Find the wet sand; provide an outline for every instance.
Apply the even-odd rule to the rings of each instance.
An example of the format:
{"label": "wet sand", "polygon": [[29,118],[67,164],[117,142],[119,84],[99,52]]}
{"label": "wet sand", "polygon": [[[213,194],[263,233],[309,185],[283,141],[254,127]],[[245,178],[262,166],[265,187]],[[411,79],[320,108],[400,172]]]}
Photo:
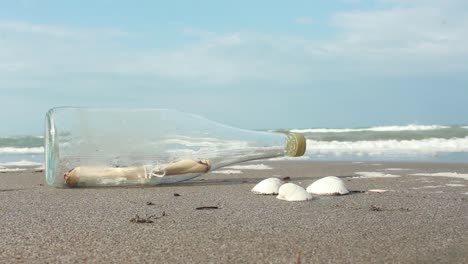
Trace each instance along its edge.
{"label": "wet sand", "polygon": [[[363,163],[341,162],[282,161],[267,162],[250,162],[272,166],[271,170],[242,170],[241,174],[211,174],[178,185],[142,188],[58,189],[45,185],[43,173],[32,172],[0,173],[0,263],[94,262],[131,263],[151,262],[156,263],[468,263],[468,180],[457,178],[409,175],[416,173],[458,172],[468,174],[468,164],[402,163],[369,162]],[[343,196],[319,197],[307,202],[286,202],[271,196],[254,195],[250,191],[257,182],[268,177],[291,177],[291,181],[306,187],[316,179],[330,175],[343,177],[350,190],[386,189],[393,190],[385,193],[355,193]],[[402,176],[394,178],[354,178],[356,172],[380,172]],[[134,223],[135,214],[141,219],[153,215],[152,223]],[[221,209],[195,210],[202,206],[216,206]],[[387,168],[408,170],[383,170]]]}

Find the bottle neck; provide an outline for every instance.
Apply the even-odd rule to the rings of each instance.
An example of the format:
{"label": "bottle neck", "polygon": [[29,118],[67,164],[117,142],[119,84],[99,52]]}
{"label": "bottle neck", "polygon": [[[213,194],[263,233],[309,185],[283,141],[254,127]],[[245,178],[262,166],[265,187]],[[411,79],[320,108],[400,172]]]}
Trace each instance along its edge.
{"label": "bottle neck", "polygon": [[218,160],[214,159],[214,167],[213,165],[210,171],[211,171],[227,166],[239,163],[244,162],[263,159],[267,159],[286,156],[285,155],[285,153],[284,149],[278,149],[274,150],[271,150],[263,152],[251,153],[253,152],[237,153],[240,155],[232,156],[225,156],[222,160]]}
{"label": "bottle neck", "polygon": [[266,159],[287,156],[294,157],[298,157],[302,156],[305,152],[306,148],[306,142],[305,138],[302,134],[298,133],[283,134],[281,133],[274,133],[276,137],[280,137],[283,143],[274,146],[262,147],[245,148],[237,150],[230,150],[230,153],[225,153],[225,155],[218,155],[224,157],[222,160],[214,160],[214,165],[211,170],[214,170],[223,167],[238,163],[243,162],[262,159]]}

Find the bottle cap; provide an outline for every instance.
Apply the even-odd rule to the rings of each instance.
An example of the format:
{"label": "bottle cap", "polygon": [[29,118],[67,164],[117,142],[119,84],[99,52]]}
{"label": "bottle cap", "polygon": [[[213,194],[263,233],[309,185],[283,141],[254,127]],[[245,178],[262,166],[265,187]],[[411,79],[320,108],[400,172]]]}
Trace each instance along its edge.
{"label": "bottle cap", "polygon": [[305,153],[306,147],[306,140],[303,134],[299,133],[289,133],[288,136],[288,140],[287,144],[286,149],[288,156],[294,157],[298,157],[303,155]]}

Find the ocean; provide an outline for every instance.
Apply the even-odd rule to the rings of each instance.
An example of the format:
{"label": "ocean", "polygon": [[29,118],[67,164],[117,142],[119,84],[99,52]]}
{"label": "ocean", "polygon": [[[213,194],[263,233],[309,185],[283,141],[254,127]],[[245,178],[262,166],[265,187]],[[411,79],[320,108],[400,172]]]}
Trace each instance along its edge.
{"label": "ocean", "polygon": [[317,160],[351,160],[412,161],[443,162],[468,162],[468,126],[464,125],[443,126],[441,125],[405,125],[403,126],[384,126],[364,128],[353,128],[333,129],[325,128],[303,129],[294,129],[289,131],[303,133],[307,139],[307,150],[306,154],[308,159]]}
{"label": "ocean", "polygon": [[[434,162],[459,162],[464,163],[468,162],[468,126],[464,125],[443,126],[439,125],[414,125],[385,126],[362,128],[317,128],[281,130],[275,130],[283,132],[287,131],[303,133],[307,139],[307,150],[303,159],[318,160],[373,161],[411,161]],[[30,168],[39,169],[43,167],[44,159],[44,136],[5,136],[0,138],[0,172],[19,170]]]}
{"label": "ocean", "polygon": [[43,168],[44,160],[44,136],[4,136],[0,138],[0,172],[19,171],[32,168],[35,169],[39,169]]}

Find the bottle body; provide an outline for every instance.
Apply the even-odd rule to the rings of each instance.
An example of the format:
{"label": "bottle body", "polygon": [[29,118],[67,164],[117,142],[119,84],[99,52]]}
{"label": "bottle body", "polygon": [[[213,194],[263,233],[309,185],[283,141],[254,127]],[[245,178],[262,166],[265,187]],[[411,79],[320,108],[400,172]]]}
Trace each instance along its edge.
{"label": "bottle body", "polygon": [[152,185],[177,182],[190,179],[224,166],[250,160],[288,155],[288,148],[297,148],[291,141],[291,135],[279,133],[253,131],[234,128],[211,121],[198,116],[167,109],[105,109],[62,107],[49,110],[46,115],[45,126],[46,175],[48,184],[59,187]]}

